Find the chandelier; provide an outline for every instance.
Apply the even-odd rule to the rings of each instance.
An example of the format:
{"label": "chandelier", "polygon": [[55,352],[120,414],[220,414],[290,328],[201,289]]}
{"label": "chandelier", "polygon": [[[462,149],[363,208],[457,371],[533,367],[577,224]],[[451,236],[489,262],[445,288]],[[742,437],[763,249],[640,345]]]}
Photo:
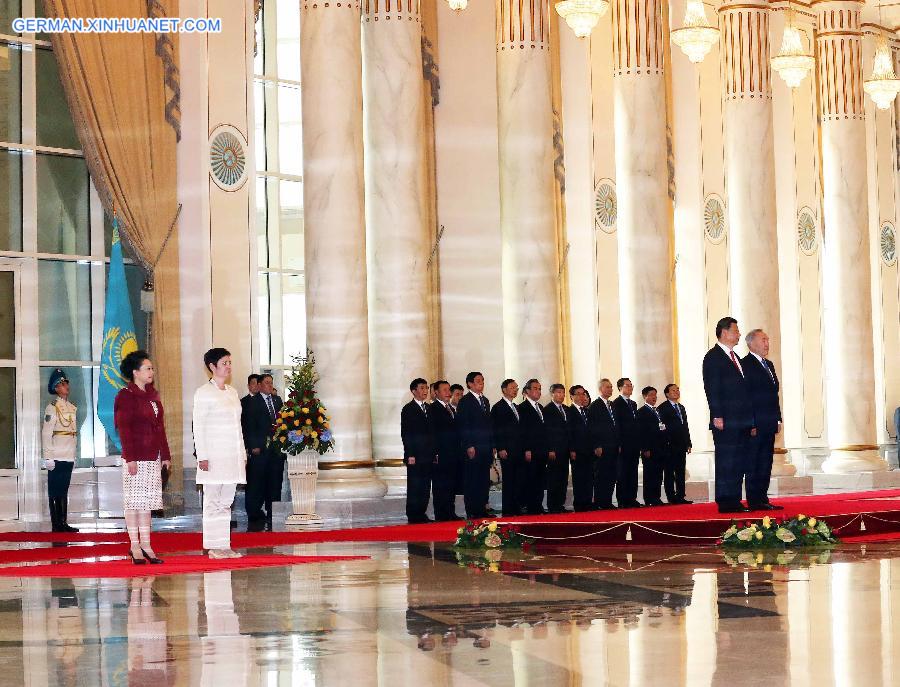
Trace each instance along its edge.
{"label": "chandelier", "polygon": [[448,4],[451,9],[457,11],[457,12],[466,9],[469,0],[448,0]]}
{"label": "chandelier", "polygon": [[687,0],[683,27],[672,31],[671,38],[682,50],[692,63],[699,63],[704,59],[719,36],[719,29],[709,24],[705,12],[702,0]]}
{"label": "chandelier", "polygon": [[810,53],[805,52],[800,30],[792,25],[790,13],[784,30],[781,48],[778,54],[771,58],[771,65],[790,88],[796,88],[805,78],[815,64],[815,57]]}
{"label": "chandelier", "polygon": [[889,109],[900,89],[900,79],[896,78],[893,66],[893,57],[890,49],[885,39],[881,37],[875,52],[872,75],[869,79],[865,80],[863,85],[865,92],[869,94],[878,109]]}
{"label": "chandelier", "polygon": [[578,38],[585,38],[589,36],[601,17],[605,14],[609,7],[609,0],[562,0],[555,4],[556,11],[566,22]]}

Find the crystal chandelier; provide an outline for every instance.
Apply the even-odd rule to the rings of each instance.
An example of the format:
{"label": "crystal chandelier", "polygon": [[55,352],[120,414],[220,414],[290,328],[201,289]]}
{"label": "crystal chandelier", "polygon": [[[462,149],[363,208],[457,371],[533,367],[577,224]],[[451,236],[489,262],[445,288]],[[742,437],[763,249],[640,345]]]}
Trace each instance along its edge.
{"label": "crystal chandelier", "polygon": [[704,59],[719,36],[719,29],[709,24],[705,12],[702,0],[687,0],[683,27],[672,31],[671,38],[682,50],[692,63],[699,63]]}
{"label": "crystal chandelier", "polygon": [[469,0],[448,0],[448,4],[451,9],[457,11],[457,12],[466,9]]}
{"label": "crystal chandelier", "polygon": [[805,78],[815,64],[815,57],[810,53],[805,52],[800,30],[793,25],[789,14],[788,22],[784,30],[781,48],[778,54],[771,58],[771,65],[790,88],[796,88]]}
{"label": "crystal chandelier", "polygon": [[555,4],[556,11],[566,22],[578,38],[585,38],[589,36],[601,17],[605,14],[609,7],[609,0],[563,0]]}
{"label": "crystal chandelier", "polygon": [[869,94],[878,109],[889,109],[900,89],[900,79],[897,79],[894,71],[892,53],[885,39],[881,37],[875,52],[872,75],[869,79],[865,80],[863,85],[865,92]]}

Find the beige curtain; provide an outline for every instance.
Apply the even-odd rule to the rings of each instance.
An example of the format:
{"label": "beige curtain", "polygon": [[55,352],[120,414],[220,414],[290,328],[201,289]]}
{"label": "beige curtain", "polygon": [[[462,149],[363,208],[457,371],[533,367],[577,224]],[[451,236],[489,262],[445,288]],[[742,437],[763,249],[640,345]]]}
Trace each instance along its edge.
{"label": "beige curtain", "polygon": [[[117,212],[123,236],[154,281],[155,291],[150,350],[157,372],[157,382],[168,418],[167,430],[173,455],[173,469],[168,489],[177,507],[182,494],[182,416],[178,239],[177,225],[176,150],[179,123],[177,73],[177,35],[109,33],[105,34],[60,34],[51,35],[62,81],[91,176],[107,213]],[[52,17],[117,17],[178,16],[177,0],[44,0],[46,15]]]}

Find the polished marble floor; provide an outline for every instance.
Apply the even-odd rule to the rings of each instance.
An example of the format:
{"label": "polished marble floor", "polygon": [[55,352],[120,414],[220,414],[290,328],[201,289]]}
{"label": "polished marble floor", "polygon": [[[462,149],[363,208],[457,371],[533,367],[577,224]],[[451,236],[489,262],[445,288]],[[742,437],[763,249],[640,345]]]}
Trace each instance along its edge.
{"label": "polished marble floor", "polygon": [[752,554],[725,557],[715,549],[562,549],[531,554],[505,552],[499,560],[459,556],[447,546],[418,544],[318,544],[277,549],[285,554],[366,554],[368,560],[168,577],[120,579],[0,579],[0,685],[52,686],[57,685],[209,685],[214,687],[464,685],[519,686],[638,685],[900,685],[900,543],[889,544],[843,545],[832,552],[758,559]]}

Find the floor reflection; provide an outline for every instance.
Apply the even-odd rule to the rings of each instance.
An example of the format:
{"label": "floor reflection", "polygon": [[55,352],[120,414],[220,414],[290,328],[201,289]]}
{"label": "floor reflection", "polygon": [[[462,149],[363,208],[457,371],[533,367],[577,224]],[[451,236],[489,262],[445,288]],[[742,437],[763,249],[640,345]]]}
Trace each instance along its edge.
{"label": "floor reflection", "polygon": [[494,685],[877,685],[900,684],[900,545],[844,545],[831,552],[808,552],[785,558],[724,556],[713,549],[558,549],[529,554],[459,556],[449,547],[418,544],[319,544],[278,549],[285,554],[365,554],[369,560],[168,577],[138,577],[128,580],[0,579],[0,685],[208,685],[212,687],[288,685]]}

